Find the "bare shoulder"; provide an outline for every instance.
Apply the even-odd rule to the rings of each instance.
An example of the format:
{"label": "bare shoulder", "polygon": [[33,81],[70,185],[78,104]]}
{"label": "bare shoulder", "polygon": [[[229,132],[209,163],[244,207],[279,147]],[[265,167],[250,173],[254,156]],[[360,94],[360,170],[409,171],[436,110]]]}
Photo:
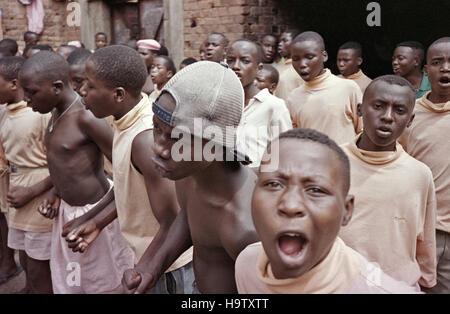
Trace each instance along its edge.
{"label": "bare shoulder", "polygon": [[224,247],[233,259],[236,259],[241,251],[250,244],[258,241],[258,237],[252,221],[251,212],[251,200],[256,180],[256,176],[253,171],[248,168],[245,168],[245,180],[241,184],[234,197],[230,202],[225,205],[220,228],[220,237]]}

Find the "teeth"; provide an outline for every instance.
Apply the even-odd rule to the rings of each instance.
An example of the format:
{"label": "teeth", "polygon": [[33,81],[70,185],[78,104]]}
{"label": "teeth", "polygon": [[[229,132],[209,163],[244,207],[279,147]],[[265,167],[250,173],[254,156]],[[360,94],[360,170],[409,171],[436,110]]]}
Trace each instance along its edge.
{"label": "teeth", "polygon": [[300,235],[295,233],[287,233],[284,235],[288,236],[293,237],[300,237]]}

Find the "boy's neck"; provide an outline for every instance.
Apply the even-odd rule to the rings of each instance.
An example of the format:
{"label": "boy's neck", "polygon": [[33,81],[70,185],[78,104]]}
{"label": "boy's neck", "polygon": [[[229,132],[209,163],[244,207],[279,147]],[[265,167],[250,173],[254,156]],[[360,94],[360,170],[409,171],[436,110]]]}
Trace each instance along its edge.
{"label": "boy's neck", "polygon": [[60,113],[64,112],[65,110],[75,102],[77,98],[79,98],[78,94],[71,88],[66,88],[62,93],[60,102],[56,105],[57,111]]}
{"label": "boy's neck", "polygon": [[165,82],[157,84],[157,88],[160,92],[161,91],[167,82]]}
{"label": "boy's neck", "polygon": [[[215,190],[219,195],[223,191],[229,191],[233,190],[233,183],[236,177],[232,174],[240,172],[242,166],[239,164],[236,168],[232,168],[224,161],[212,161],[210,165],[203,170],[197,173],[192,176],[195,181],[199,187],[203,190],[209,190],[212,194]],[[211,184],[211,178],[215,178],[213,180],[219,184]]]}
{"label": "boy's neck", "polygon": [[404,78],[408,80],[416,89],[420,87],[423,77],[423,76],[422,72],[420,68],[417,68],[417,69],[406,75]]}
{"label": "boy's neck", "polygon": [[13,98],[11,103],[7,103],[10,104],[15,104],[20,102],[23,101],[24,95],[24,94],[23,90],[19,88],[15,94]]}
{"label": "boy's neck", "polygon": [[367,151],[377,152],[390,151],[396,151],[396,141],[393,142],[393,143],[386,146],[379,146],[370,141],[369,137],[363,132],[362,134],[356,143],[356,145],[359,149]]}
{"label": "boy's neck", "polygon": [[427,99],[433,103],[436,104],[446,103],[446,102],[450,101],[450,99],[449,95],[439,95],[436,93],[432,91],[431,92],[428,96]]}
{"label": "boy's neck", "polygon": [[134,108],[142,99],[142,95],[140,93],[138,97],[134,97],[128,94],[129,98],[128,96],[127,99],[125,99],[121,106],[121,110],[117,113],[113,115],[115,119],[115,120],[119,120]]}
{"label": "boy's neck", "polygon": [[257,94],[261,91],[255,86],[253,82],[251,83],[245,87],[244,86],[244,90],[245,98],[244,107],[246,107],[251,99]]}

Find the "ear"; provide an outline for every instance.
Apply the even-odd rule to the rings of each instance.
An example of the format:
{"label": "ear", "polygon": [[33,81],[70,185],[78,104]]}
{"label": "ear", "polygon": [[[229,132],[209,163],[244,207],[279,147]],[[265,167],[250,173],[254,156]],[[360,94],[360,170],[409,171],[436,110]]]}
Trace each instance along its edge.
{"label": "ear", "polygon": [[409,128],[411,125],[415,117],[415,113],[414,112],[411,116],[411,117],[407,125],[406,124],[406,128]]}
{"label": "ear", "polygon": [[345,205],[345,211],[343,217],[342,216],[341,226],[346,226],[350,221],[353,213],[354,207],[354,196],[349,194],[346,196]]}
{"label": "ear", "polygon": [[174,74],[173,73],[172,71],[167,71],[167,75],[165,76],[169,79],[172,78]]}
{"label": "ear", "polygon": [[18,79],[14,79],[10,81],[9,82],[10,86],[11,90],[12,90],[16,91],[18,88]]}
{"label": "ear", "polygon": [[363,104],[359,103],[357,105],[357,115],[360,117],[362,117],[362,105]]}
{"label": "ear", "polygon": [[277,84],[275,83],[271,83],[269,89],[269,91],[272,95],[275,90],[277,86]]}
{"label": "ear", "polygon": [[257,67],[257,71],[261,71],[263,68],[263,63],[259,63]]}
{"label": "ear", "polygon": [[113,93],[114,93],[113,97],[115,101],[119,103],[124,101],[126,96],[126,93],[125,89],[121,87],[118,87],[114,89]]}
{"label": "ear", "polygon": [[362,64],[363,60],[360,56],[359,58],[358,56],[357,61],[358,66],[360,66]]}
{"label": "ear", "polygon": [[322,50],[323,59],[324,63],[328,61],[328,54],[326,50],[324,50],[323,52]]}
{"label": "ear", "polygon": [[426,65],[424,65],[423,70],[425,75],[428,76],[428,66]]}
{"label": "ear", "polygon": [[63,81],[59,80],[52,82],[52,84],[54,93],[56,94],[54,95],[59,95],[64,89],[65,85]]}

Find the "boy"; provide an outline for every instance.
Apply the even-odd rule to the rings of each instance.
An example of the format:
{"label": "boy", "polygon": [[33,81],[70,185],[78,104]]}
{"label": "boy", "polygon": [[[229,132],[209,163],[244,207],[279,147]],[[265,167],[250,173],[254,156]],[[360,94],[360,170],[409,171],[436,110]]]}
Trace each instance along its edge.
{"label": "boy", "polygon": [[107,46],[108,42],[107,41],[107,37],[106,33],[102,32],[97,32],[99,33],[96,33],[94,38],[95,40],[95,50],[97,50],[106,46]]}
{"label": "boy", "polygon": [[[151,149],[153,142],[153,129],[151,105],[146,95],[140,92],[148,74],[144,62],[136,51],[128,47],[120,45],[111,45],[95,52],[86,63],[87,83],[82,87],[81,92],[86,108],[92,111],[98,119],[113,115],[115,129],[112,154],[115,192],[114,190],[115,203],[98,212],[93,212],[88,218],[93,218],[86,222],[81,219],[73,230],[66,229],[63,233],[74,251],[84,251],[95,238],[95,234],[114,219],[118,218],[121,232],[135,253],[135,263],[139,262],[150,243],[158,246],[165,241],[170,226],[179,210],[176,200],[174,184],[168,180],[160,177],[153,162],[149,162],[149,156],[153,155]],[[167,265],[168,272],[161,278],[153,293],[191,293],[193,278],[192,267],[192,251],[187,247],[183,255],[171,265]]]}
{"label": "boy", "polygon": [[157,56],[153,58],[153,62],[150,70],[150,74],[152,81],[155,85],[155,89],[153,91],[149,96],[150,103],[153,103],[159,95],[161,91],[164,86],[176,73],[176,69],[173,61],[169,57],[160,55],[162,56]]}
{"label": "boy", "polygon": [[148,76],[145,84],[142,90],[145,93],[149,95],[153,92],[154,88],[154,84],[151,78],[150,72],[153,61],[153,57],[157,56],[161,47],[161,46],[156,40],[152,39],[145,39],[137,41],[137,50],[144,61],[148,72]]}
{"label": "boy", "polygon": [[279,83],[276,90],[275,89],[274,95],[282,99],[286,102],[290,93],[295,89],[299,87],[304,83],[302,79],[295,70],[292,63],[291,50],[291,45],[293,40],[300,32],[295,29],[288,29],[282,33],[278,47],[280,54],[285,60],[277,65],[277,69],[279,73]]}
{"label": "boy", "polygon": [[71,53],[77,49],[77,47],[75,46],[70,45],[66,44],[63,44],[57,48],[56,52],[62,56],[67,60],[68,57]]}
{"label": "boy", "polygon": [[353,196],[348,194],[350,170],[348,159],[336,143],[325,135],[313,130],[303,129],[294,129],[281,134],[279,138],[275,141],[279,150],[279,161],[277,170],[269,169],[265,163],[261,165],[252,200],[252,217],[261,242],[250,245],[240,253],[236,263],[236,280],[239,293],[263,294],[272,293],[318,293],[322,294],[339,293],[413,293],[417,291],[403,283],[394,280],[382,272],[377,266],[369,264],[367,260],[358,253],[346,245],[337,236],[341,226],[347,225],[351,218],[353,207]]}
{"label": "boy", "polygon": [[[244,95],[240,81],[232,71],[217,63],[205,61],[193,64],[179,72],[166,84],[160,96],[154,104],[154,161],[161,175],[176,181],[176,190],[181,209],[171,227],[170,235],[161,246],[148,251],[136,269],[125,273],[124,284],[130,292],[141,293],[153,285],[156,280],[180,253],[194,245],[195,293],[237,293],[234,277],[234,262],[240,251],[249,244],[257,241],[250,214],[250,196],[254,186],[255,175],[252,170],[242,166],[233,154],[240,154],[235,150],[236,138],[234,130],[238,126],[242,112]],[[183,138],[194,139],[189,144],[191,152],[187,159],[180,159],[176,149],[177,141],[171,138],[172,130],[185,132]],[[207,159],[201,151],[193,152],[202,154],[196,161],[192,161],[192,152],[197,144],[203,149],[212,151],[210,144],[214,145],[216,158]],[[218,136],[208,135],[204,130],[214,128]],[[226,156],[231,161],[224,161],[222,154]],[[198,127],[199,118],[202,122],[202,126]],[[212,180],[218,184],[211,184]]]}
{"label": "boy", "polygon": [[260,90],[267,88],[269,92],[273,95],[274,92],[278,84],[279,80],[279,74],[277,69],[271,65],[269,64],[263,64],[262,69],[258,71],[255,79],[255,83],[256,87]]}
{"label": "boy", "polygon": [[240,80],[244,90],[244,108],[239,126],[237,130],[238,146],[242,144],[242,149],[247,153],[252,161],[251,167],[258,167],[268,142],[280,133],[292,128],[289,112],[287,109],[283,100],[271,95],[267,89],[259,90],[254,83],[257,75],[258,71],[262,69],[262,54],[259,46],[254,42],[245,39],[241,39],[232,43],[227,54],[227,61],[228,65],[236,74]]}
{"label": "boy", "polygon": [[18,45],[16,41],[10,38],[5,38],[0,41],[0,47],[5,48],[6,48],[11,52],[11,56],[15,56],[17,54],[18,50]]}
{"label": "boy", "polygon": [[[9,166],[10,178],[7,199],[9,204],[8,223],[9,227],[8,236],[8,247],[19,251],[20,262],[26,273],[26,285],[24,293],[52,293],[52,286],[49,266],[52,224],[38,213],[37,209],[45,197],[45,192],[52,187],[47,166],[44,138],[45,131],[50,119],[50,115],[41,115],[32,111],[23,100],[23,91],[18,84],[18,77],[19,71],[25,61],[22,57],[7,57],[0,60],[0,103],[7,103],[6,116],[0,129],[0,142],[3,147]],[[40,93],[37,97],[41,97]]]}
{"label": "boy", "polygon": [[414,87],[416,91],[416,98],[421,98],[431,88],[427,76],[423,73],[422,68],[424,57],[424,48],[421,43],[414,41],[408,41],[397,44],[392,57],[392,66],[394,74],[401,76],[408,80]]}
{"label": "boy", "polygon": [[192,57],[189,57],[184,59],[180,62],[179,69],[180,70],[181,70],[186,66],[196,62],[198,61],[196,59]]}
{"label": "boy", "polygon": [[[75,293],[97,293],[114,289],[120,283],[123,271],[133,265],[134,259],[132,251],[127,245],[121,235],[117,221],[106,228],[99,234],[97,240],[88,251],[81,255],[71,252],[61,234],[65,224],[88,212],[106,195],[111,186],[104,174],[102,152],[111,158],[112,133],[106,122],[95,118],[90,112],[86,111],[80,100],[79,96],[69,85],[69,66],[62,56],[51,52],[40,52],[26,61],[20,72],[19,78],[25,92],[25,99],[34,110],[44,114],[52,112],[52,117],[45,135],[45,143],[47,150],[47,158],[53,187],[40,209],[41,214],[51,219],[55,218],[53,224],[51,254],[51,272],[54,293],[62,294]],[[80,273],[79,283],[73,284],[69,279],[74,264],[78,265]],[[59,208],[52,203],[55,197],[61,198]]]}
{"label": "boy", "polygon": [[26,31],[23,36],[23,38],[25,43],[25,47],[30,46],[32,46],[37,45],[37,44],[39,40],[39,34],[36,33],[31,31]]}
{"label": "boy", "polygon": [[86,61],[92,54],[88,49],[82,48],[77,48],[68,56],[67,61],[69,63],[70,69],[69,75],[70,83],[73,89],[80,95],[80,90],[82,86],[86,81],[85,66]]}
{"label": "boy", "polygon": [[33,46],[28,46],[24,49],[23,56],[27,59],[29,58],[40,51],[53,51],[52,47],[49,45],[37,45]]}
{"label": "boy", "polygon": [[[3,147],[0,142],[0,241],[1,239],[0,248],[0,285],[6,282],[21,272],[23,267],[17,266],[14,257],[14,250],[13,250],[7,246],[8,234],[8,229],[7,218],[9,206],[7,200],[7,195],[9,187],[8,160],[7,162]],[[2,105],[0,107],[0,125],[4,125],[4,120],[6,116],[6,106]]]}
{"label": "boy", "polygon": [[360,68],[363,61],[362,56],[362,48],[360,44],[356,42],[347,42],[339,47],[337,55],[337,66],[339,70],[340,74],[338,77],[354,80],[359,86],[363,94],[366,88],[370,83],[371,79],[364,74]]}
{"label": "boy", "polygon": [[276,66],[276,58],[278,54],[277,52],[278,44],[278,39],[276,35],[272,34],[266,34],[261,37],[260,44],[262,52],[263,57],[263,61],[261,61],[265,64],[269,64],[275,66]]}
{"label": "boy", "polygon": [[419,284],[426,289],[436,284],[436,267],[435,217],[436,201],[433,179],[430,169],[424,164],[408,155],[396,141],[403,131],[413,123],[413,113],[415,98],[414,89],[408,81],[398,76],[387,75],[376,78],[367,88],[362,103],[358,105],[358,115],[363,118],[364,130],[353,141],[342,146],[349,158],[352,171],[350,193],[355,196],[355,207],[351,222],[340,233],[341,240],[372,262],[376,262],[389,276],[413,286]]}
{"label": "boy", "polygon": [[[71,86],[77,93],[81,95],[80,90],[83,85],[87,80],[85,72],[85,64],[87,60],[93,53],[87,49],[83,48],[79,48],[71,53],[67,59],[70,67],[69,77]],[[105,155],[104,160],[104,168],[106,173],[112,178],[112,164]],[[113,123],[113,118],[114,117],[110,116],[105,118],[112,131],[114,130]]]}
{"label": "boy", "polygon": [[437,206],[436,229],[437,257],[437,283],[435,287],[427,292],[438,293],[450,293],[450,217],[450,160],[448,156],[450,149],[450,144],[448,137],[450,130],[450,37],[443,37],[431,44],[427,53],[425,72],[429,79],[432,90],[416,101],[415,120],[402,136],[401,142],[406,151],[414,157],[429,166],[433,174],[436,191]]}
{"label": "boy", "polygon": [[215,62],[224,62],[226,57],[226,52],[228,45],[228,40],[224,34],[216,32],[212,32],[207,38],[204,43],[205,53],[205,60]]}
{"label": "boy", "polygon": [[362,97],[361,90],[355,82],[339,78],[331,74],[330,70],[324,68],[324,63],[328,60],[328,56],[323,39],[318,33],[309,31],[301,34],[295,38],[291,48],[293,66],[304,81],[303,85],[292,92],[289,97],[287,104],[290,112],[294,127],[310,128],[326,134],[339,144],[351,141],[362,128],[362,123],[356,112],[357,104],[361,102]]}

